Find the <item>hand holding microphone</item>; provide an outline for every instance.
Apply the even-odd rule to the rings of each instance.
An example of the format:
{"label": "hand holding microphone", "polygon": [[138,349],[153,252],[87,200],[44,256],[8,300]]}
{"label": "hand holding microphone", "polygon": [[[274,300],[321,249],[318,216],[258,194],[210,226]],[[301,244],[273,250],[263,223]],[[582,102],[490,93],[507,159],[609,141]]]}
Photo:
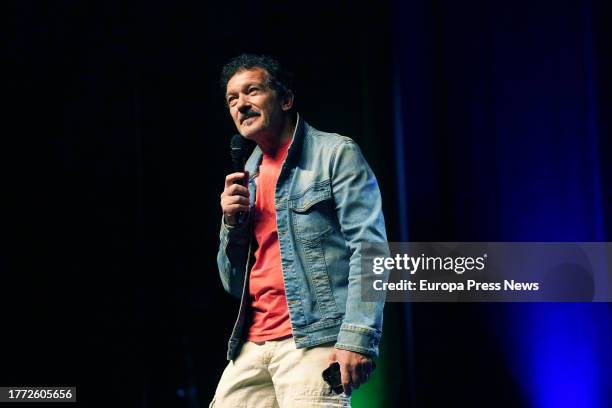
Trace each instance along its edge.
{"label": "hand holding microphone", "polygon": [[234,173],[226,175],[224,191],[221,195],[221,206],[225,221],[229,225],[239,225],[245,213],[248,213],[250,203],[249,199],[248,182],[248,172],[243,171],[246,159],[246,148],[244,139],[241,135],[237,134],[231,138],[231,155],[234,169]]}

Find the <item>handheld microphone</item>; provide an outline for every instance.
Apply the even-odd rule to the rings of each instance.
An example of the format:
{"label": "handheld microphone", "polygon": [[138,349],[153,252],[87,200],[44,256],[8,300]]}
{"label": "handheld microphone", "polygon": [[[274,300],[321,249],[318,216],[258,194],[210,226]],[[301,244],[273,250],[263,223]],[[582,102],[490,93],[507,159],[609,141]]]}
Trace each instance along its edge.
{"label": "handheld microphone", "polygon": [[[236,134],[232,136],[230,144],[231,151],[230,152],[232,160],[233,168],[233,172],[244,172],[245,170],[246,157],[247,153],[246,140],[240,134]],[[243,179],[236,182],[246,186],[248,180]]]}
{"label": "handheld microphone", "polygon": [[[230,146],[230,151],[232,162],[234,172],[245,172],[245,168],[247,152],[246,140],[239,134],[234,134],[231,139]],[[243,212],[236,213],[235,219],[237,224],[241,224],[245,216]],[[248,185],[248,177],[244,177],[240,180],[236,180],[233,184],[241,184],[247,187]]]}

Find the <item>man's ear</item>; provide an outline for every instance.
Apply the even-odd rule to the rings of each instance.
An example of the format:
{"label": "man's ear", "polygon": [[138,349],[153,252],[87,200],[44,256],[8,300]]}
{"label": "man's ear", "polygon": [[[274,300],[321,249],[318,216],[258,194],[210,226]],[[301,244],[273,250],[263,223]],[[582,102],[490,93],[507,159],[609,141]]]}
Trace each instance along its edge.
{"label": "man's ear", "polygon": [[286,94],[284,98],[284,100],[282,106],[283,111],[287,112],[288,111],[292,108],[294,99],[294,95],[292,91],[290,89]]}

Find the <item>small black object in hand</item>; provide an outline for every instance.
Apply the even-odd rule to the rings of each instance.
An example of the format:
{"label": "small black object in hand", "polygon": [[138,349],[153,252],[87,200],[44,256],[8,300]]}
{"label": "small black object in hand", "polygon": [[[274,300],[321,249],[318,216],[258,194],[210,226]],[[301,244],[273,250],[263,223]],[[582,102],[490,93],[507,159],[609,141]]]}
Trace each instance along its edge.
{"label": "small black object in hand", "polygon": [[322,376],[325,381],[329,384],[331,388],[334,393],[339,394],[343,392],[343,387],[341,381],[340,366],[338,362],[335,362],[322,372]]}
{"label": "small black object in hand", "polygon": [[[339,394],[343,392],[343,387],[341,381],[340,366],[338,362],[334,362],[326,369],[322,372],[322,376],[324,380],[329,384],[331,388],[334,393]],[[376,363],[372,360],[372,372],[376,367]]]}

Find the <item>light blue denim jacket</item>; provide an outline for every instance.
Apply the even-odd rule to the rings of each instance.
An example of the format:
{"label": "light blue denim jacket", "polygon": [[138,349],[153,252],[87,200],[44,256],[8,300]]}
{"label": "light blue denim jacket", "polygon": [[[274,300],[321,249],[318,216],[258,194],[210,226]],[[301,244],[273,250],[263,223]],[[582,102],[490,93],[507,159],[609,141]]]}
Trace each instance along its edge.
{"label": "light blue denim jacket", "polygon": [[[375,176],[355,143],[348,137],[318,131],[298,117],[294,138],[280,172],[275,192],[276,218],[286,296],[294,339],[297,349],[335,341],[336,348],[359,352],[373,357],[377,356],[382,327],[384,302],[365,302],[361,300],[361,242],[387,242],[379,188]],[[241,300],[238,316],[228,344],[227,360],[234,359],[246,334],[250,300],[248,285],[248,274],[253,262],[254,241],[249,217],[240,226],[229,226],[221,221],[220,244],[217,260],[221,279],[224,289]],[[256,147],[246,164],[249,176],[250,206],[254,205],[256,184],[255,180],[262,157],[261,149]]]}

